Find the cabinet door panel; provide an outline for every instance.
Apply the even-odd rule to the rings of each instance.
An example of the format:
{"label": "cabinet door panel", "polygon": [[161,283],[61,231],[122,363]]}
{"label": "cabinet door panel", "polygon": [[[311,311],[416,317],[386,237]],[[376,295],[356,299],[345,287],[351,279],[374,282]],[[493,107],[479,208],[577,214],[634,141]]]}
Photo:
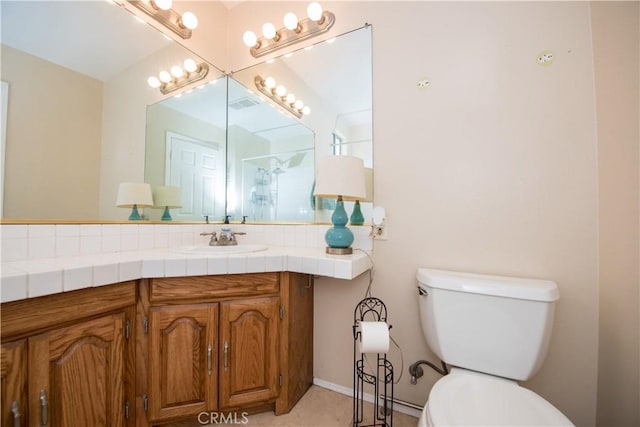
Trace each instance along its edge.
{"label": "cabinet door panel", "polygon": [[150,381],[150,416],[153,421],[196,415],[201,412],[215,410],[217,406],[217,343],[216,339],[218,308],[217,304],[201,304],[199,305],[188,305],[155,307],[151,309],[150,335],[149,339],[150,357],[149,375]]}
{"label": "cabinet door panel", "polygon": [[3,344],[0,351],[0,374],[1,382],[0,386],[2,411],[2,415],[0,425],[13,426],[17,424],[21,426],[27,426],[27,353],[26,340],[19,341]]}
{"label": "cabinet door panel", "polygon": [[46,421],[52,426],[84,425],[99,426],[120,426],[124,424],[124,331],[125,313],[118,313],[49,332],[29,338],[29,406],[31,425]]}
{"label": "cabinet door panel", "polygon": [[221,304],[220,347],[222,358],[220,370],[221,396],[221,407],[228,408],[270,400],[278,395],[278,355],[279,341],[278,332],[279,310],[279,298],[272,297],[228,302]]}

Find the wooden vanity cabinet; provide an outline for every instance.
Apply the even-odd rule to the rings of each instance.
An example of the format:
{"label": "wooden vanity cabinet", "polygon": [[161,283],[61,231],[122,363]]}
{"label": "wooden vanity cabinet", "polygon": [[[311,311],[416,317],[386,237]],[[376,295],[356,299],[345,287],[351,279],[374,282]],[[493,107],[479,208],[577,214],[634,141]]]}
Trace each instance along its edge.
{"label": "wooden vanity cabinet", "polygon": [[[80,425],[103,426],[118,426],[133,425],[133,411],[127,411],[128,402],[133,402],[133,359],[134,353],[129,324],[134,313],[135,293],[135,282],[129,282],[99,289],[90,289],[2,304],[2,425],[59,426]],[[19,413],[19,420],[14,419]]]}
{"label": "wooden vanity cabinet", "polygon": [[[148,334],[142,334],[137,361],[144,361],[149,370],[138,369],[137,384],[144,401],[148,402],[147,423],[153,425],[184,421],[196,421],[199,413],[272,410],[279,414],[288,412],[312,384],[312,341],[313,297],[311,277],[307,275],[275,272],[267,273],[151,279],[141,281],[139,293],[138,315],[148,319]],[[298,312],[289,308],[295,305],[304,308],[298,321],[300,327],[292,331],[290,313]],[[293,362],[305,360],[294,367],[303,371],[289,376],[289,361]],[[302,348],[295,348],[288,343],[292,340],[309,343]],[[309,334],[303,338],[296,338],[296,334]]]}

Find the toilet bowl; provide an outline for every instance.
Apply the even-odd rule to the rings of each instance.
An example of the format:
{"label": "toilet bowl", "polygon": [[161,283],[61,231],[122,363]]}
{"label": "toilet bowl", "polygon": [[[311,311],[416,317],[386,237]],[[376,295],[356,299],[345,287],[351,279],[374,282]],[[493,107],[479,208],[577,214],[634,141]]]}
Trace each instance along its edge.
{"label": "toilet bowl", "polygon": [[535,393],[518,385],[515,381],[458,368],[452,368],[451,372],[436,383],[431,391],[418,423],[418,427],[450,426],[572,426],[571,421],[550,403]]}
{"label": "toilet bowl", "polygon": [[452,367],[450,373],[434,383],[418,423],[420,427],[433,426],[573,426],[570,420],[549,402],[532,391],[520,386],[517,381],[530,379],[541,366],[548,349],[555,309],[555,303],[559,297],[557,285],[551,281],[482,275],[420,268],[417,275],[421,324],[428,346],[443,361]]}

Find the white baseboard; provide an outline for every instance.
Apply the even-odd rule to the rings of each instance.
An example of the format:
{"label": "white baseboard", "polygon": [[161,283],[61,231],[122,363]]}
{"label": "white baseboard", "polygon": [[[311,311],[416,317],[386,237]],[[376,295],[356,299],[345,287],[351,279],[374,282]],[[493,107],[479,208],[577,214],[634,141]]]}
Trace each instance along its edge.
{"label": "white baseboard", "polygon": [[[313,384],[348,396],[353,397],[353,389],[348,387],[326,381],[318,378],[313,378]],[[409,406],[401,401],[394,399],[393,408],[395,411],[419,418],[421,414],[421,410]],[[374,403],[374,395],[367,393],[363,393],[363,398],[366,402]]]}

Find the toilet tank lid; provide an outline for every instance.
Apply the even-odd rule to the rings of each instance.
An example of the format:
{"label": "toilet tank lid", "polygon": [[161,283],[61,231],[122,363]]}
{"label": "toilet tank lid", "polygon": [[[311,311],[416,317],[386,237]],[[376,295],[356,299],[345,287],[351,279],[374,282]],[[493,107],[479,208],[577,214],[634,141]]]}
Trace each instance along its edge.
{"label": "toilet tank lid", "polygon": [[551,302],[559,299],[559,291],[555,282],[547,280],[522,278],[468,273],[424,268],[420,268],[417,272],[417,279],[419,283],[433,288],[438,288],[447,290],[479,294],[546,302]]}

